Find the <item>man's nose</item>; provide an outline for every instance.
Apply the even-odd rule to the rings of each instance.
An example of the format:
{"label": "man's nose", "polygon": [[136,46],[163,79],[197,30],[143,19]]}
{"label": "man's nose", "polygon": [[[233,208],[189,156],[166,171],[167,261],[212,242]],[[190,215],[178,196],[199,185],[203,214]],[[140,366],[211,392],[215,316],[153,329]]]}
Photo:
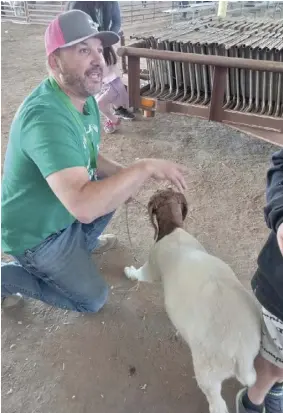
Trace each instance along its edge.
{"label": "man's nose", "polygon": [[92,50],[91,56],[92,58],[92,62],[96,63],[97,64],[104,65],[104,58],[102,53],[96,50]]}

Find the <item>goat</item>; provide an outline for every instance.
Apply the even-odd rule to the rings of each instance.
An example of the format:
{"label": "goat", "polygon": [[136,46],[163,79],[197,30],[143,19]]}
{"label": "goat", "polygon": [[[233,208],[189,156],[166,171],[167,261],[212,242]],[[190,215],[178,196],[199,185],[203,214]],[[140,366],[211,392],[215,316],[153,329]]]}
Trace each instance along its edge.
{"label": "goat", "polygon": [[210,413],[228,413],[227,406],[221,394],[222,382],[229,378],[236,377],[243,386],[252,386],[256,380],[256,372],[254,366],[254,360],[260,350],[261,324],[261,313],[258,303],[252,294],[245,289],[229,266],[217,257],[210,255],[196,239],[183,229],[183,223],[188,212],[187,202],[183,194],[169,189],[159,191],[152,196],[148,204],[148,212],[155,231],[156,242],[151,249],[148,260],[141,268],[125,267],[124,272],[129,279],[147,282],[156,282],[161,281],[163,285],[165,306],[169,318],[191,349],[195,374],[198,385],[205,395],[208,401]]}

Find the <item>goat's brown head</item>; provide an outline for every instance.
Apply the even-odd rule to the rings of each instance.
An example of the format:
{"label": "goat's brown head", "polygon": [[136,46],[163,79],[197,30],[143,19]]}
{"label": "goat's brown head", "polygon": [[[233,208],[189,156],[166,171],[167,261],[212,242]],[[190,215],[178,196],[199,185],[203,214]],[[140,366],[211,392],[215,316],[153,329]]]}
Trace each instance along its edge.
{"label": "goat's brown head", "polygon": [[150,198],[148,205],[148,211],[150,218],[150,220],[155,230],[154,240],[158,241],[166,235],[170,234],[174,229],[183,227],[183,222],[187,216],[188,210],[187,200],[183,194],[179,192],[176,192],[172,189],[167,189],[158,191]]}

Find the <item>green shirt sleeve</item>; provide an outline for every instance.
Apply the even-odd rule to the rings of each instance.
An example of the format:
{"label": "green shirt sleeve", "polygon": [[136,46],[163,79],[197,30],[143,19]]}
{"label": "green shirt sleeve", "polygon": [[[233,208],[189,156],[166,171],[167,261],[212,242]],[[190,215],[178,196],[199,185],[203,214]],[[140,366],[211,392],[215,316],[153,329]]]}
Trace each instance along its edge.
{"label": "green shirt sleeve", "polygon": [[78,128],[67,118],[50,111],[45,107],[41,108],[37,107],[36,111],[33,110],[26,114],[23,121],[21,139],[21,147],[24,153],[36,164],[45,179],[51,174],[66,168],[81,166],[86,167],[85,162],[81,146]]}

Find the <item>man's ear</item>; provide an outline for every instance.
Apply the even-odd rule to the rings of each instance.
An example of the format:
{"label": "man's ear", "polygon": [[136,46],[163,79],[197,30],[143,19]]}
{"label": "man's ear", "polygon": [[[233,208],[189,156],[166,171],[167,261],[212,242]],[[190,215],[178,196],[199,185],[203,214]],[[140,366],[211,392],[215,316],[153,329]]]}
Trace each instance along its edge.
{"label": "man's ear", "polygon": [[48,64],[52,71],[57,71],[59,68],[59,54],[55,52],[52,52],[48,57]]}

